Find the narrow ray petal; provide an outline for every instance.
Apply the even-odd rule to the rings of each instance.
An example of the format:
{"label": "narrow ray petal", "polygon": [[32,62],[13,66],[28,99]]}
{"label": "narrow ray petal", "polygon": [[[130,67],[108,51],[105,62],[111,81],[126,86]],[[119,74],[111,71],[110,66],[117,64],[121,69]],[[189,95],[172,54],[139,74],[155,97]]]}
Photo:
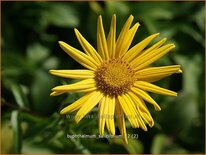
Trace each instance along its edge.
{"label": "narrow ray petal", "polygon": [[139,124],[138,119],[140,116],[138,113],[137,106],[136,108],[135,104],[131,98],[128,93],[126,94],[125,95],[125,96],[129,102],[130,104],[130,110],[135,114],[134,117],[134,118],[138,125],[137,127],[139,128]]}
{"label": "narrow ray petal", "polygon": [[154,121],[144,101],[144,100],[138,97],[138,98],[142,105],[144,105],[147,110],[147,111],[142,110],[141,108],[139,109],[141,114],[143,117],[142,117],[145,121],[146,123],[147,121],[147,125],[148,123],[150,127],[153,127],[154,125]]}
{"label": "narrow ray petal", "polygon": [[132,23],[134,17],[131,15],[130,16],[127,20],[122,29],[117,40],[116,45],[115,55],[118,57],[121,53],[122,45],[125,40],[125,37],[129,30]]}
{"label": "narrow ray petal", "polygon": [[128,99],[125,95],[121,95],[123,96],[118,96],[118,99],[121,106],[125,114],[125,115],[131,124],[133,128],[137,128],[139,125],[136,119],[135,120],[136,114],[134,111],[130,101]]}
{"label": "narrow ray petal", "polygon": [[104,30],[103,25],[102,18],[101,14],[98,18],[97,29],[97,46],[99,54],[103,57],[102,58],[107,60],[108,58],[109,60],[109,55],[108,50],[107,43]]}
{"label": "narrow ray petal", "polygon": [[140,107],[143,111],[147,111],[148,113],[150,112],[146,110],[149,110],[139,101],[139,97],[137,95],[130,91],[131,92],[128,92],[129,95],[134,102],[138,109],[140,109]]}
{"label": "narrow ray petal", "polygon": [[151,95],[147,95],[149,94],[144,91],[138,88],[134,87],[132,87],[131,90],[136,94],[140,96],[145,100],[150,103],[154,106],[155,110],[160,111],[161,109],[157,103],[149,96]]}
{"label": "narrow ray petal", "polygon": [[115,52],[116,40],[116,15],[114,15],[113,14],[111,23],[110,28],[110,30],[108,35],[107,42],[108,47],[109,57],[112,58],[115,56]]}
{"label": "narrow ray petal", "polygon": [[140,114],[139,109],[134,102],[135,102],[129,94],[130,93],[125,94],[125,97],[126,95],[128,99],[129,99],[132,106],[132,108],[136,114],[136,118],[135,116],[136,121],[138,121],[139,126],[137,127],[141,127],[144,131],[147,131],[147,128],[142,119]]}
{"label": "narrow ray petal", "polygon": [[64,92],[65,91],[70,92],[77,91],[82,92],[82,90],[93,88],[97,89],[96,88],[96,83],[94,79],[85,79],[87,80],[83,80],[79,82],[77,82],[73,84],[58,86],[53,88],[52,91],[60,91]]}
{"label": "narrow ray petal", "polygon": [[124,55],[123,59],[129,62],[135,58],[141,51],[142,53],[142,50],[146,47],[147,47],[148,44],[155,38],[160,34],[158,33],[156,34],[154,34],[148,37],[134,46]]}
{"label": "narrow ray petal", "polygon": [[122,47],[119,52],[119,56],[121,56],[125,54],[128,50],[132,42],[137,30],[140,25],[139,23],[136,23],[128,32],[125,36],[125,40],[122,44]]}
{"label": "narrow ray petal", "polygon": [[89,93],[85,95],[73,103],[61,110],[60,114],[67,114],[67,113],[75,111],[79,109],[80,107],[81,109],[81,106],[95,93]]}
{"label": "narrow ray petal", "polygon": [[150,52],[150,53],[143,55],[138,56],[138,57],[131,62],[131,64],[135,69],[136,70],[142,69],[143,68],[149,65],[160,58],[167,53],[176,46],[173,44],[169,44],[167,45],[166,45],[155,50]]}
{"label": "narrow ray petal", "polygon": [[96,106],[101,99],[102,99],[103,95],[100,91],[95,91],[95,93],[94,91],[89,99],[88,97],[88,100],[84,102],[84,103],[77,113],[76,112],[75,119],[75,120],[78,124],[80,120]]}
{"label": "narrow ray petal", "polygon": [[93,78],[94,76],[94,71],[90,70],[50,70],[49,72],[53,75],[54,75],[66,78],[72,78],[76,79],[87,78]]}
{"label": "narrow ray petal", "polygon": [[119,102],[117,101],[119,100],[116,100],[115,111],[116,120],[121,134],[125,143],[128,144],[127,137],[126,128],[125,123],[124,114]]}
{"label": "narrow ray petal", "polygon": [[90,57],[94,59],[94,61],[98,62],[98,64],[101,64],[102,62],[102,60],[100,56],[97,52],[93,47],[81,34],[77,29],[74,29],[76,36],[78,40],[86,54],[90,56]]}
{"label": "narrow ray petal", "polygon": [[[143,117],[138,117],[137,119],[139,123],[140,127],[141,128],[145,131],[148,131],[146,126],[142,118]],[[141,115],[139,111],[138,110],[138,115]]]}
{"label": "narrow ray petal", "polygon": [[171,96],[177,96],[177,93],[173,91],[163,88],[160,87],[150,83],[143,81],[138,81],[134,83],[134,87],[135,86],[143,90],[159,94]]}
{"label": "narrow ray petal", "polygon": [[108,111],[107,114],[108,114],[106,118],[106,122],[107,128],[110,134],[115,135],[115,130],[114,117],[115,103],[115,98],[112,98],[108,96],[106,96],[106,101],[108,105],[107,110]]}
{"label": "narrow ray petal", "polygon": [[57,96],[62,94],[66,92],[55,92],[55,91],[51,93],[50,96]]}
{"label": "narrow ray petal", "polygon": [[99,105],[99,133],[100,135],[104,135],[104,130],[106,119],[106,117],[105,117],[107,113],[108,105],[106,101],[106,97],[104,97],[100,100]]}
{"label": "narrow ray petal", "polygon": [[167,38],[164,38],[158,42],[147,49],[146,48],[143,52],[142,50],[142,56],[143,56],[151,52],[156,49],[157,49],[163,45],[167,40]]}
{"label": "narrow ray petal", "polygon": [[79,63],[85,67],[89,69],[94,70],[98,67],[98,63],[97,63],[94,61],[93,60],[91,57],[78,50],[67,44],[65,42],[59,41],[60,47],[69,55],[75,60]]}
{"label": "narrow ray petal", "polygon": [[153,82],[160,79],[175,73],[180,73],[183,71],[180,69],[180,65],[172,65],[170,66],[154,67],[150,67],[140,70],[136,72],[136,76],[137,76],[139,80],[146,81],[151,81]]}
{"label": "narrow ray petal", "polygon": [[143,100],[136,95],[132,92],[130,92],[128,93],[131,98],[137,107],[138,110],[141,116],[150,127],[151,127],[155,124],[154,123],[152,116],[151,117],[150,113]]}

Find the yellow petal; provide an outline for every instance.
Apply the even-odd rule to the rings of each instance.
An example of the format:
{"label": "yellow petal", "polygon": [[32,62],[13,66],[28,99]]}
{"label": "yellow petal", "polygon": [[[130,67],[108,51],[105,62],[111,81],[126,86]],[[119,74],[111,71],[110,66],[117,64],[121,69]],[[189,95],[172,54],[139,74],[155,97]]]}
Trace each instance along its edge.
{"label": "yellow petal", "polygon": [[134,17],[131,15],[130,16],[127,20],[122,29],[116,43],[116,47],[115,54],[117,57],[121,54],[122,44],[124,43],[126,34],[127,34],[129,30],[132,23]]}
{"label": "yellow petal", "polygon": [[123,59],[129,62],[135,58],[150,42],[160,34],[158,33],[156,34],[154,34],[148,37],[142,41],[131,48],[123,57]]}
{"label": "yellow petal", "polygon": [[73,103],[61,110],[60,114],[63,114],[61,115],[66,114],[67,114],[67,113],[75,111],[82,107],[82,105],[95,93],[93,92],[94,93],[89,93],[79,99]]}
{"label": "yellow petal", "polygon": [[57,96],[62,94],[66,92],[55,92],[55,91],[51,93],[50,96]]}
{"label": "yellow petal", "polygon": [[112,98],[108,96],[106,96],[106,104],[108,104],[107,109],[108,107],[107,112],[108,110],[107,114],[106,121],[107,128],[110,134],[115,135],[115,130],[114,117],[115,103],[115,98],[112,97]]}
{"label": "yellow petal", "polygon": [[[140,128],[141,128],[145,131],[147,131],[147,128],[142,118],[142,117],[137,117],[138,123],[139,121]],[[140,116],[141,115],[139,111],[138,110],[138,115]]]}
{"label": "yellow petal", "polygon": [[111,23],[110,28],[110,30],[108,35],[107,42],[108,47],[109,57],[112,58],[115,56],[115,52],[116,40],[116,15],[114,15],[113,14]]}
{"label": "yellow petal", "polygon": [[95,107],[101,99],[102,99],[103,95],[100,91],[95,91],[95,93],[94,91],[89,99],[88,97],[88,100],[84,102],[84,103],[77,113],[76,112],[75,118],[75,120],[78,124],[79,122],[85,115],[91,111],[91,109]]}
{"label": "yellow petal", "polygon": [[59,41],[60,47],[69,55],[75,60],[79,63],[85,67],[89,69],[94,70],[98,67],[98,63],[97,63],[89,56],[80,51],[65,43],[66,42]]}
{"label": "yellow petal", "polygon": [[131,91],[129,92],[128,93],[130,97],[134,102],[138,109],[142,109],[144,111],[148,111],[149,112],[147,108],[140,102],[139,97],[132,92]]}
{"label": "yellow petal", "polygon": [[97,52],[93,47],[81,34],[77,29],[74,29],[76,36],[78,40],[86,54],[90,56],[90,57],[94,59],[93,61],[95,61],[99,64],[103,63],[102,62],[102,60],[100,56]]}
{"label": "yellow petal", "polygon": [[107,111],[108,107],[108,103],[106,101],[106,97],[104,97],[100,100],[99,105],[99,133],[100,135],[104,135],[104,130],[106,119],[107,112],[108,110]]}
{"label": "yellow petal", "polygon": [[98,18],[97,29],[97,45],[98,51],[102,58],[107,60],[108,58],[109,60],[109,55],[108,50],[107,43],[104,30],[103,25],[101,14]]}
{"label": "yellow petal", "polygon": [[145,81],[149,81],[153,82],[157,80],[156,79],[158,80],[175,73],[180,73],[183,71],[180,69],[180,65],[172,65],[170,66],[154,67],[150,67],[140,70],[136,72],[136,76],[137,76],[139,80]]}
{"label": "yellow petal", "polygon": [[160,87],[150,83],[143,81],[137,81],[134,83],[134,87],[135,86],[143,90],[159,94],[171,96],[177,96],[177,93],[173,91],[163,88]]}
{"label": "yellow petal", "polygon": [[136,108],[135,104],[131,98],[128,93],[126,94],[125,95],[125,96],[129,102],[127,103],[131,103],[129,105],[130,110],[133,112],[134,116],[134,118],[137,124],[137,128],[139,128],[139,124],[138,119],[140,116],[138,113],[137,106]]}
{"label": "yellow petal", "polygon": [[147,125],[148,123],[150,127],[153,127],[154,125],[154,121],[147,107],[146,106],[146,105],[143,99],[139,98],[138,98],[142,105],[144,105],[147,110],[147,111],[142,110],[141,108],[139,109],[143,119],[145,120],[146,123],[147,121]]}
{"label": "yellow petal", "polygon": [[125,40],[122,44],[122,46],[119,52],[119,56],[121,56],[125,54],[129,48],[132,42],[137,30],[140,25],[139,23],[136,23],[128,32],[125,36]]}
{"label": "yellow petal", "polygon": [[146,122],[148,123],[151,128],[154,124],[154,123],[153,119],[150,113],[143,100],[136,95],[132,92],[130,92],[128,93],[131,98],[137,107],[138,110],[141,116],[145,121]]}
{"label": "yellow petal", "polygon": [[161,46],[166,42],[167,38],[164,38],[152,46],[147,49],[143,51],[142,56],[143,56],[149,53],[154,50],[159,48]]}
{"label": "yellow petal", "polygon": [[124,115],[123,111],[118,100],[116,100],[115,113],[117,124],[119,128],[120,132],[125,143],[128,144],[127,137],[125,122]]}
{"label": "yellow petal", "polygon": [[93,88],[95,91],[96,87],[96,83],[94,79],[85,79],[87,80],[83,80],[79,82],[77,82],[73,84],[58,86],[53,88],[52,91],[57,91],[64,92],[68,91],[66,92],[75,92],[73,91],[81,92],[87,89],[89,89]]}
{"label": "yellow petal", "polygon": [[50,70],[49,72],[53,75],[54,75],[66,78],[73,78],[77,79],[86,78],[93,78],[94,76],[94,71],[88,70]]}
{"label": "yellow petal", "polygon": [[155,50],[150,52],[150,53],[143,55],[138,56],[138,57],[131,62],[131,65],[136,69],[134,70],[139,70],[149,65],[160,58],[167,53],[176,46],[173,44],[169,44],[167,45],[166,45]]}
{"label": "yellow petal", "polygon": [[152,104],[154,106],[155,110],[160,111],[161,109],[157,103],[144,91],[138,88],[134,87],[131,88],[131,89],[134,93],[138,95],[148,102]]}
{"label": "yellow petal", "polygon": [[132,104],[125,95],[121,95],[123,96],[118,96],[118,99],[121,106],[127,118],[131,124],[133,128],[135,128],[139,127],[139,125],[135,117],[136,117],[136,113],[135,113],[133,108],[131,104]]}

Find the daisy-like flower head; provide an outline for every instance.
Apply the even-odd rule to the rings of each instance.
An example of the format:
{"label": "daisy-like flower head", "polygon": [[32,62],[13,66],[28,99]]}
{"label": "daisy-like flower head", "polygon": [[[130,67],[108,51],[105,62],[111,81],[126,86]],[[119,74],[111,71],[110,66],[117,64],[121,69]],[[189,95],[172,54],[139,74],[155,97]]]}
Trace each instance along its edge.
{"label": "daisy-like flower head", "polygon": [[128,143],[125,124],[125,117],[127,118],[133,128],[141,128],[145,131],[147,131],[147,123],[151,128],[154,124],[153,119],[145,103],[145,101],[153,105],[156,111],[160,111],[161,109],[159,105],[153,100],[147,92],[151,92],[163,95],[177,96],[176,92],[162,88],[151,83],[175,73],[181,73],[180,65],[176,65],[157,67],[151,67],[150,64],[151,64],[166,54],[176,46],[173,44],[162,45],[166,42],[166,38],[164,38],[150,47],[146,48],[149,43],[159,35],[159,33],[154,34],[146,38],[131,48],[129,47],[140,24],[138,23],[131,27],[133,17],[131,14],[130,16],[124,25],[117,39],[116,38],[116,16],[113,15],[108,36],[106,39],[101,16],[98,17],[97,30],[97,50],[83,37],[77,29],[74,29],[76,36],[84,51],[84,53],[59,40],[59,43],[62,49],[75,60],[88,69],[72,70],[50,70],[50,73],[54,75],[66,78],[82,79],[82,80],[73,84],[58,86],[52,89],[51,96],[56,96],[68,92],[85,92],[85,95],[73,103],[61,110],[60,114],[66,114],[70,112],[77,111],[75,118],[77,123],[96,106],[98,105],[99,110],[98,114],[99,118],[99,131],[100,135],[104,134],[105,123],[109,133],[115,136],[115,126],[114,119],[116,121],[125,143]]}

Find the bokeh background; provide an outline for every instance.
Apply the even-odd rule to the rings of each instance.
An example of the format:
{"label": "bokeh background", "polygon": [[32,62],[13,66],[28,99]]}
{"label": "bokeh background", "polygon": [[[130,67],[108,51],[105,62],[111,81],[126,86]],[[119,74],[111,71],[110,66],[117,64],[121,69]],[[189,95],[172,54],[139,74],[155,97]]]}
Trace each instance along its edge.
{"label": "bokeh background", "polygon": [[[1,34],[1,82],[2,86],[1,111],[1,153],[8,153],[124,153],[204,153],[205,139],[205,104],[205,90],[204,69],[205,56],[204,52],[205,44],[204,36],[205,32],[205,27],[204,23],[205,17],[204,2],[116,2],[109,1],[105,2],[2,2]],[[123,144],[121,139],[109,139],[105,138],[97,139],[70,139],[65,136],[75,134],[98,135],[98,126],[97,119],[84,119],[78,124],[75,123],[73,118],[67,118],[59,115],[60,109],[78,99],[83,94],[73,93],[69,93],[56,97],[49,97],[51,88],[58,85],[75,82],[74,80],[55,77],[49,74],[47,70],[54,69],[70,69],[83,68],[79,64],[74,61],[63,51],[59,48],[58,41],[60,40],[64,41],[77,48],[81,49],[72,28],[78,28],[83,35],[96,48],[96,24],[98,15],[102,14],[105,28],[107,33],[109,28],[111,17],[114,12],[117,16],[117,32],[119,32],[123,24],[130,14],[134,15],[135,21],[139,21],[141,25],[133,41],[133,45],[150,35],[154,33],[160,32],[160,36],[155,41],[155,42],[164,37],[168,38],[168,42],[173,42],[177,46],[174,50],[155,63],[156,66],[165,65],[182,64],[183,74],[173,75],[164,79],[157,83],[158,85],[179,92],[178,97],[170,97],[152,94],[152,97],[159,103],[162,108],[162,112],[155,112],[150,105],[149,108],[155,121],[155,126],[146,133],[140,129],[133,129],[127,121],[127,130],[128,134],[138,134],[138,138],[129,138],[129,145]],[[90,114],[97,114],[97,107]],[[117,134],[120,132],[116,129]]]}

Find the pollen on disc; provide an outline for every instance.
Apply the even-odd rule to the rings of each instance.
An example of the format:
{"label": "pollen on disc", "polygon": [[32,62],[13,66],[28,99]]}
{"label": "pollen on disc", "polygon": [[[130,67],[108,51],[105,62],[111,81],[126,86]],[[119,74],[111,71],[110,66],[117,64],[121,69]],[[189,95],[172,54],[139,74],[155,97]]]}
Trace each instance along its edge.
{"label": "pollen on disc", "polygon": [[135,80],[135,74],[134,70],[130,67],[128,63],[120,59],[115,59],[115,58],[104,62],[96,71],[95,74],[95,80],[97,84],[97,87],[104,93],[111,96],[117,96],[125,93],[129,91],[130,88],[133,84]]}

